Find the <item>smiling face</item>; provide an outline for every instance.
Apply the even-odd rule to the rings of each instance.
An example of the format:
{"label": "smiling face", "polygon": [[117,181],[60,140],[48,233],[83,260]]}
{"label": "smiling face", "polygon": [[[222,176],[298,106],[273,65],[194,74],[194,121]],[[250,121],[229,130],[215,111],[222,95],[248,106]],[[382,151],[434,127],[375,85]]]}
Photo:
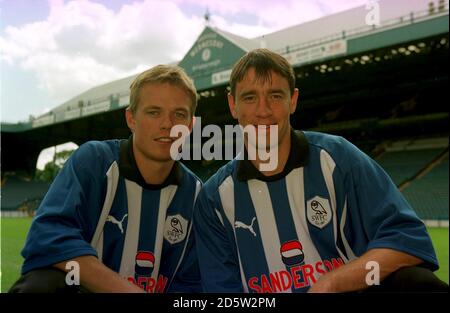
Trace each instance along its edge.
{"label": "smiling face", "polygon": [[278,144],[280,152],[290,148],[290,116],[296,109],[298,94],[298,89],[294,89],[294,93],[291,95],[288,80],[271,70],[269,77],[258,77],[253,67],[248,69],[241,81],[237,82],[235,90],[235,96],[229,94],[228,99],[231,115],[238,120],[240,125],[244,127],[249,126],[255,126],[257,137],[264,135],[266,136],[266,142],[269,142],[270,134],[269,125],[278,125],[278,141],[275,143],[270,143],[270,145]]}
{"label": "smiling face", "polygon": [[168,83],[148,83],[142,86],[139,95],[139,102],[134,113],[130,110],[126,110],[126,118],[128,126],[133,133],[133,149],[136,159],[163,162],[171,162],[170,149],[172,143],[178,138],[170,137],[170,130],[175,125],[186,125],[191,131],[192,127],[192,107],[191,98],[185,90],[175,85]]}

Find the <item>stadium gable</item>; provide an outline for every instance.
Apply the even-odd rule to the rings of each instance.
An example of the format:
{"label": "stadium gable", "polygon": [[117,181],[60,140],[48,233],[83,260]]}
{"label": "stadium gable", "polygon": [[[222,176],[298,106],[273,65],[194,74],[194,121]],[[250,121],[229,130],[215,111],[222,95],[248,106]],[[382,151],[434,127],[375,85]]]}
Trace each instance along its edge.
{"label": "stadium gable", "polygon": [[215,29],[207,26],[200,35],[183,59],[179,62],[179,66],[183,67],[186,71],[194,80],[197,89],[200,90],[228,82],[233,64],[252,47],[254,46],[250,40]]}

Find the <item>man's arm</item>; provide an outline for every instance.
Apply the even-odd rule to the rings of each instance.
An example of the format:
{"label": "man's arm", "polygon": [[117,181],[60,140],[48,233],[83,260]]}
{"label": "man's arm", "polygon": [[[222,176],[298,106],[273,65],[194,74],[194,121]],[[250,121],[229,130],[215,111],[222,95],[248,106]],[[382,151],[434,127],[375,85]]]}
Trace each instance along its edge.
{"label": "man's arm", "polygon": [[[80,284],[91,292],[108,293],[140,293],[145,292],[141,288],[123,278],[117,273],[110,269],[93,256],[80,256],[69,261],[78,261],[80,272]],[[61,262],[53,266],[68,273],[66,267],[66,263],[70,260]]]}
{"label": "man's arm", "polygon": [[[89,244],[95,231],[100,213],[104,202],[107,183],[105,172],[109,163],[108,148],[103,144],[95,144],[91,142],[81,145],[71,156],[53,182],[38,209],[31,225],[22,254],[25,260],[22,269],[22,274],[39,268],[44,268],[63,261],[72,259],[76,257],[89,255],[96,256],[96,250]],[[97,162],[92,162],[93,158]]]}
{"label": "man's arm", "polygon": [[367,289],[366,276],[371,270],[366,268],[366,264],[371,261],[378,262],[380,271],[380,282],[392,273],[403,267],[413,266],[422,263],[427,267],[433,270],[438,268],[438,264],[433,247],[425,226],[399,191],[397,187],[381,167],[373,160],[345,139],[341,138],[339,143],[342,150],[335,155],[337,164],[334,179],[335,186],[342,186],[346,196],[341,198],[340,208],[346,206],[348,210],[347,215],[353,217],[344,224],[343,233],[357,236],[364,234],[366,240],[360,240],[358,245],[356,238],[348,237],[351,249],[359,258],[324,275],[310,288],[309,292],[346,292]]}
{"label": "man's arm", "polygon": [[212,192],[208,194],[205,187],[199,194],[194,212],[193,225],[195,232],[195,238],[201,275],[201,282],[204,292],[243,292],[242,282],[241,280],[237,254],[233,246],[234,243],[229,240],[225,228],[226,218],[219,219],[218,215],[216,211],[220,203],[212,203],[208,197]]}
{"label": "man's arm", "polygon": [[311,293],[330,292],[349,292],[363,290],[369,287],[366,282],[366,277],[373,268],[366,269],[366,264],[371,261],[376,261],[379,265],[380,282],[390,274],[403,267],[418,265],[424,261],[418,258],[405,253],[390,249],[379,248],[369,250],[360,257],[324,275],[307,291]]}

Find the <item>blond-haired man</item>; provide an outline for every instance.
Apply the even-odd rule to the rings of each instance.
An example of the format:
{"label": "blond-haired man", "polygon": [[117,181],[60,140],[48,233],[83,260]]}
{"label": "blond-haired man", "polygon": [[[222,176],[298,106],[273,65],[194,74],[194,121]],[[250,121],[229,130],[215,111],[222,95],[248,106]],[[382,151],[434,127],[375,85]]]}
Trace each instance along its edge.
{"label": "blond-haired man", "polygon": [[[193,204],[201,186],[201,181],[182,164],[171,159],[170,146],[175,139],[169,135],[173,125],[183,125],[191,129],[197,102],[197,94],[192,81],[180,67],[160,65],[138,75],[130,87],[130,105],[126,111],[126,120],[132,134],[128,140],[92,141],[84,144],[73,154],[53,183],[38,210],[29,232],[22,254],[25,259],[22,269],[22,276],[10,292],[50,292],[87,290],[91,292],[193,292],[199,290],[199,278],[197,260],[193,248],[194,243],[191,234],[191,223]],[[75,280],[73,270],[78,270],[80,287],[71,285]]]}

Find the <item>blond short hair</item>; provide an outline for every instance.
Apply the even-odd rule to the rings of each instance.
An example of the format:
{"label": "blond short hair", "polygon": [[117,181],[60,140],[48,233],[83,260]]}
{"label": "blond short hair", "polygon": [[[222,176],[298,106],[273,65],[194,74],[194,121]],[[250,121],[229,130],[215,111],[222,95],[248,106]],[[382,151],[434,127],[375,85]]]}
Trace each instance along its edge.
{"label": "blond short hair", "polygon": [[137,76],[130,86],[130,104],[128,108],[133,114],[136,112],[139,102],[139,98],[141,89],[145,84],[160,83],[168,83],[184,90],[191,100],[192,115],[194,115],[198,99],[196,89],[192,80],[181,67],[172,65],[158,65],[146,71],[145,71]]}

